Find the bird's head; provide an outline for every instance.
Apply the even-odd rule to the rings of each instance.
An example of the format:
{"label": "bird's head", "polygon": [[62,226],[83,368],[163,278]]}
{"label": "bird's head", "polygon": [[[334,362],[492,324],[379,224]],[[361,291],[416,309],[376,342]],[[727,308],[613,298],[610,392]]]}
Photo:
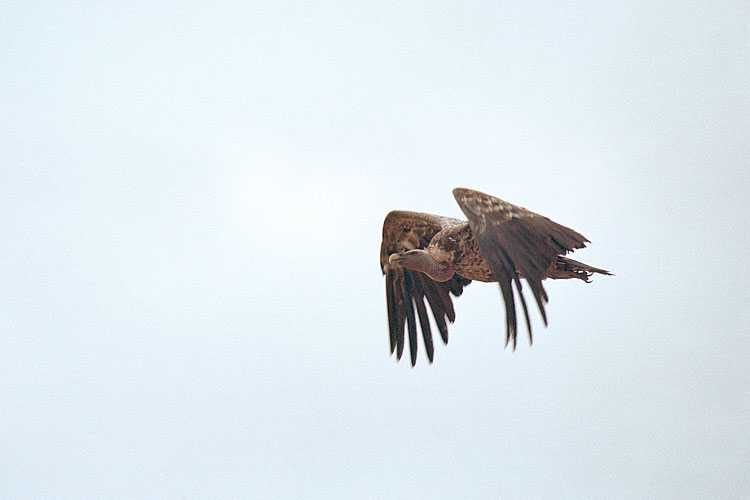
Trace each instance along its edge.
{"label": "bird's head", "polygon": [[450,280],[454,274],[454,270],[452,264],[447,261],[438,261],[427,251],[420,249],[416,249],[405,252],[392,254],[389,258],[389,263],[393,264],[397,264],[407,269],[419,271],[427,275],[432,279],[439,282],[444,282]]}

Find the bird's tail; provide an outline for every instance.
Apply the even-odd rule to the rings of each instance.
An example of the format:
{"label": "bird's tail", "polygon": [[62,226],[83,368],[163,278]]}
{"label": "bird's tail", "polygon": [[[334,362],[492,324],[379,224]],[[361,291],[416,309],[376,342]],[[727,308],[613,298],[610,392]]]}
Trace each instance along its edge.
{"label": "bird's tail", "polygon": [[594,267],[566,257],[558,256],[556,261],[549,271],[547,277],[554,279],[565,279],[576,278],[588,282],[591,275],[595,273],[606,275],[612,275],[612,273],[606,270]]}

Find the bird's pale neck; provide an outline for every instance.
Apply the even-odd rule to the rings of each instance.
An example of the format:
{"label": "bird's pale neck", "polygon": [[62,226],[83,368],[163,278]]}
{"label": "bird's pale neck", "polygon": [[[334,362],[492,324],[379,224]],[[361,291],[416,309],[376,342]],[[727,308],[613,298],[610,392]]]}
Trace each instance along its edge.
{"label": "bird's pale neck", "polygon": [[431,254],[424,250],[416,249],[403,253],[391,255],[389,259],[390,263],[397,263],[405,268],[422,272],[434,280],[440,282],[444,282],[450,280],[454,274],[453,266],[448,262],[442,262],[435,259]]}

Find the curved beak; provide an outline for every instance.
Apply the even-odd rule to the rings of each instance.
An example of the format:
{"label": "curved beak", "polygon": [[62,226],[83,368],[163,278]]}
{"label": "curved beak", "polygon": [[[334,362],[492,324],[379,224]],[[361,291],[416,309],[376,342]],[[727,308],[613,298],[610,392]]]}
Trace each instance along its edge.
{"label": "curved beak", "polygon": [[401,254],[396,253],[389,256],[389,263],[392,264],[397,264],[401,262],[404,258]]}
{"label": "curved beak", "polygon": [[417,251],[413,250],[408,251],[403,253],[398,253],[392,254],[389,258],[389,263],[403,265],[413,259]]}

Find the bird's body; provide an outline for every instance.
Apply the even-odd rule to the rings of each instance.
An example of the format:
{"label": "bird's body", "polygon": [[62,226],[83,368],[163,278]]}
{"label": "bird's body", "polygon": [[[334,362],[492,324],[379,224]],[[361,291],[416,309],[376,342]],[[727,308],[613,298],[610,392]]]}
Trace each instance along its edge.
{"label": "bird's body", "polygon": [[605,270],[586,265],[563,256],[567,252],[583,247],[588,240],[578,233],[530,211],[477,191],[459,188],[452,192],[469,221],[416,212],[398,211],[389,212],[384,222],[381,250],[381,268],[385,275],[391,347],[400,359],[404,345],[404,325],[408,329],[412,365],[416,360],[416,325],[419,318],[428,358],[432,362],[434,349],[424,299],[428,302],[444,342],[448,340],[446,319],[453,323],[455,316],[450,295],[458,296],[471,281],[498,282],[506,305],[506,343],[511,339],[516,343],[516,319],[512,283],[515,283],[525,316],[530,338],[531,329],[520,279],[525,279],[530,286],[546,325],[544,305],[548,299],[541,282],[546,278],[557,279],[577,278],[586,281],[592,273],[611,274]]}
{"label": "bird's body", "polygon": [[466,279],[485,282],[492,282],[497,281],[491,271],[474,237],[468,222],[446,228],[435,235],[426,249],[429,253],[437,255],[446,251],[448,260],[452,263],[455,273]]}

